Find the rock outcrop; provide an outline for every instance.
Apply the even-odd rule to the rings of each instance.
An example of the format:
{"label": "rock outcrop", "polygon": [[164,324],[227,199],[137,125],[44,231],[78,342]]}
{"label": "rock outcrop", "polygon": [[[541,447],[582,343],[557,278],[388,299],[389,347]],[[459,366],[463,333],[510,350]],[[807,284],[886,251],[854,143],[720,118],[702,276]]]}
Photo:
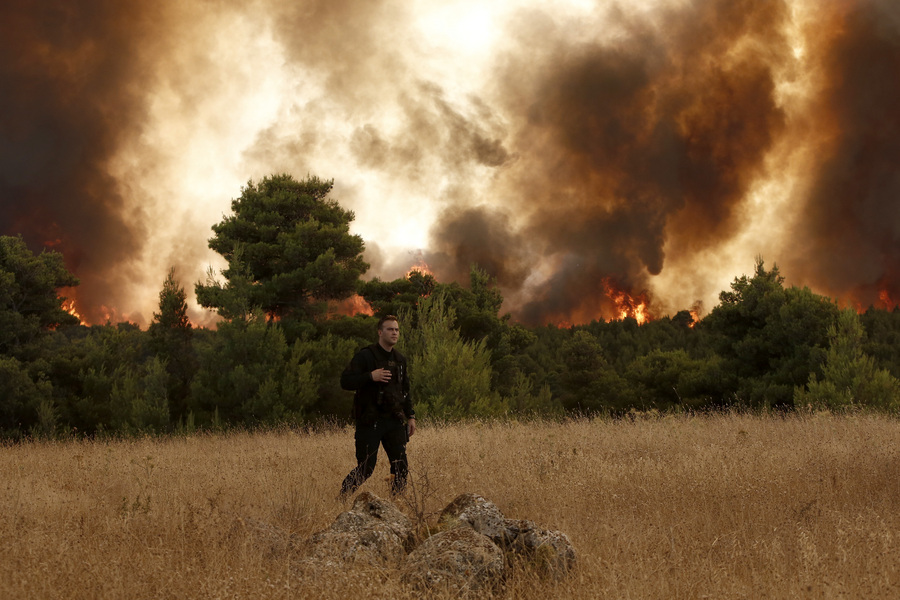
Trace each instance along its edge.
{"label": "rock outcrop", "polygon": [[461,524],[467,525],[476,531],[491,538],[494,543],[503,546],[506,535],[506,518],[495,504],[476,494],[466,493],[460,495],[444,508],[438,519],[438,527],[442,529],[448,529]]}
{"label": "rock outcrop", "polygon": [[577,565],[577,555],[573,545],[566,534],[560,531],[542,529],[532,522],[525,520],[514,520],[506,519],[505,539],[503,546],[517,557],[524,560],[531,566],[539,570],[541,574],[559,578],[568,574]]}
{"label": "rock outcrop", "polygon": [[407,556],[401,568],[401,577],[407,582],[422,590],[438,590],[459,595],[477,594],[497,587],[503,579],[505,567],[504,553],[487,537],[468,527],[462,526],[435,534],[424,541]]}
{"label": "rock outcrop", "polygon": [[577,554],[568,537],[563,532],[543,529],[531,521],[507,519],[495,504],[476,494],[469,493],[458,496],[446,507],[439,517],[439,527],[445,529],[459,525],[467,525],[476,531],[488,537],[513,559],[522,559],[540,569],[543,574],[555,576],[563,576],[577,564]]}
{"label": "rock outcrop", "polygon": [[357,496],[350,510],[340,514],[329,528],[314,534],[309,541],[309,559],[323,563],[337,565],[351,563],[380,567],[398,567],[412,546],[414,540],[412,523],[391,503],[366,491]]}
{"label": "rock outcrop", "polygon": [[413,523],[390,502],[364,491],[356,497],[350,510],[340,514],[328,529],[317,532],[302,544],[284,532],[257,521],[240,520],[241,528],[253,542],[271,554],[295,551],[301,567],[344,569],[349,566],[372,567],[384,572],[396,569],[403,580],[423,592],[430,590],[446,592],[456,596],[478,595],[501,588],[512,564],[555,578],[566,576],[576,566],[577,554],[568,537],[562,532],[543,529],[531,521],[507,519],[495,504],[476,494],[461,494],[441,512],[435,533],[417,545]]}

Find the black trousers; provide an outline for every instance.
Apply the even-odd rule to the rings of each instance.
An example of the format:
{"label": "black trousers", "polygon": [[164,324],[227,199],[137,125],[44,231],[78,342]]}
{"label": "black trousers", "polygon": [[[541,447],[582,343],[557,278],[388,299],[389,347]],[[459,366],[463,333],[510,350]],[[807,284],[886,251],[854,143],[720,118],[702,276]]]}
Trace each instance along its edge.
{"label": "black trousers", "polygon": [[372,424],[364,425],[357,422],[355,434],[355,448],[357,465],[345,478],[341,487],[341,495],[354,493],[372,474],[376,466],[379,445],[383,446],[390,463],[390,471],[392,475],[391,488],[392,494],[401,493],[406,486],[408,475],[408,463],[406,449],[408,439],[406,423],[396,417],[390,416],[376,419]]}

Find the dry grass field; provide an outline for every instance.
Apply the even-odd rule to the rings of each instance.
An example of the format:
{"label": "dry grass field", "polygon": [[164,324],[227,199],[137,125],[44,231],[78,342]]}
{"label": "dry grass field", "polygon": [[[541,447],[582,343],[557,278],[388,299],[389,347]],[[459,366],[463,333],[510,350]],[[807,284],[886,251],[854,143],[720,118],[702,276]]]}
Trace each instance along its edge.
{"label": "dry grass field", "polygon": [[[785,418],[728,414],[714,417],[670,417],[632,421],[591,421],[423,426],[409,447],[414,486],[402,510],[431,518],[460,492],[473,491],[495,502],[508,517],[530,519],[542,526],[567,532],[580,554],[576,573],[563,582],[543,581],[525,572],[510,579],[504,598],[900,598],[900,421],[886,417],[810,415]],[[288,431],[118,441],[42,442],[0,447],[0,598],[421,598],[389,572],[350,570],[336,574],[299,570],[289,554],[271,555],[240,528],[241,519],[259,519],[305,537],[327,526],[345,507],[335,496],[340,482],[353,463],[351,428],[311,433]],[[363,488],[387,498],[387,466],[382,453],[376,474]]]}

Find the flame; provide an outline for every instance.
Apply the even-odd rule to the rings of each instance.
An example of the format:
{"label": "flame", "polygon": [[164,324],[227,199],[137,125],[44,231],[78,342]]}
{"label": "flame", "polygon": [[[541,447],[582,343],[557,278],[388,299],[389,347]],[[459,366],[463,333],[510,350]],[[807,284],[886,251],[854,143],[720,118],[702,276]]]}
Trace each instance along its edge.
{"label": "flame", "polygon": [[111,308],[105,305],[100,305],[100,311],[103,316],[103,322],[109,324],[113,323],[114,318],[117,318],[117,311],[113,308]]}
{"label": "flame", "polygon": [[328,312],[330,316],[353,316],[361,314],[370,316],[374,315],[374,311],[369,303],[361,295],[356,294],[342,301],[330,303]]}
{"label": "flame", "polygon": [[423,275],[429,275],[434,276],[433,272],[427,263],[420,257],[417,260],[415,264],[411,266],[406,275],[407,279],[412,273],[417,272]]}
{"label": "flame", "polygon": [[61,303],[61,308],[71,315],[77,318],[81,325],[86,325],[86,324],[80,313],[78,311],[74,299],[67,299]]}
{"label": "flame", "polygon": [[[878,308],[882,308],[886,310],[889,310],[896,306],[897,306],[897,302],[892,299],[888,290],[887,289],[883,289],[879,291],[878,297],[879,299],[879,304]],[[861,310],[857,310],[857,312],[862,312]]]}
{"label": "flame", "polygon": [[635,319],[640,326],[650,320],[649,309],[649,302],[644,291],[636,296],[634,296],[618,288],[611,278],[603,278],[603,284],[606,289],[607,296],[612,300],[615,305],[617,313],[617,318],[620,320],[630,317]]}
{"label": "flame", "polygon": [[692,321],[689,325],[690,328],[694,328],[697,323],[700,319],[699,313],[694,309],[690,309],[689,312],[691,316],[692,320]]}
{"label": "flame", "polygon": [[696,324],[700,321],[703,308],[703,304],[702,301],[698,301],[689,309],[689,313],[692,317],[692,321],[689,325],[690,328],[694,328]]}

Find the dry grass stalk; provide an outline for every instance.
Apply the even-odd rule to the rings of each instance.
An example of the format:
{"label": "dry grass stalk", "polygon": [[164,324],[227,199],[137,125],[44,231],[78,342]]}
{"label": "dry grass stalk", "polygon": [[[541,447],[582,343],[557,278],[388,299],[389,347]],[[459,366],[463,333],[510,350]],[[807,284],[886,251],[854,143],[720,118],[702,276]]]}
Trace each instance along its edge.
{"label": "dry grass stalk", "polygon": [[[543,581],[524,571],[508,581],[506,598],[597,598],[900,597],[900,421],[884,417],[811,415],[786,419],[736,415],[714,417],[675,417],[640,421],[500,424],[478,423],[421,429],[409,446],[412,473],[427,473],[410,504],[397,503],[412,518],[436,514],[461,491],[473,491],[495,502],[509,518],[526,518],[567,533],[580,553],[576,575],[563,582]],[[374,598],[419,598],[391,572],[356,570],[319,572],[296,560],[288,540],[301,540],[327,526],[345,508],[336,497],[341,478],[353,467],[352,430],[344,429],[309,434],[287,431],[106,442],[42,442],[0,448],[0,598],[345,598],[352,594]],[[388,497],[384,456],[376,473],[363,489]]]}

